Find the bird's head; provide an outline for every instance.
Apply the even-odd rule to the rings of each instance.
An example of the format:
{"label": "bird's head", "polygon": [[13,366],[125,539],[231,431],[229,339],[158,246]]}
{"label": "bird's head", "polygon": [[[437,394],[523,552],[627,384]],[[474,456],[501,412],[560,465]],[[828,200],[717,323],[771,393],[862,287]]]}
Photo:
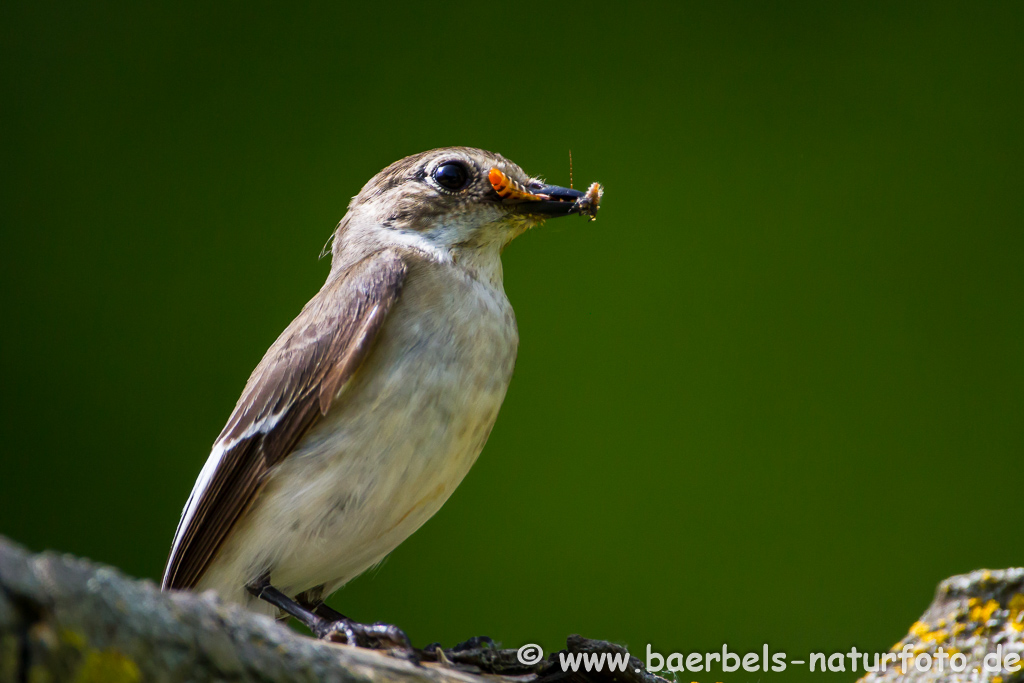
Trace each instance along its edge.
{"label": "bird's head", "polygon": [[519,166],[496,153],[465,147],[447,147],[410,156],[392,164],[373,177],[353,199],[335,237],[334,254],[337,262],[340,248],[352,240],[397,243],[430,248],[457,256],[463,253],[481,251],[499,253],[512,239],[548,218],[579,213],[593,215],[597,207],[588,202],[586,192],[547,184],[541,179],[527,175]]}

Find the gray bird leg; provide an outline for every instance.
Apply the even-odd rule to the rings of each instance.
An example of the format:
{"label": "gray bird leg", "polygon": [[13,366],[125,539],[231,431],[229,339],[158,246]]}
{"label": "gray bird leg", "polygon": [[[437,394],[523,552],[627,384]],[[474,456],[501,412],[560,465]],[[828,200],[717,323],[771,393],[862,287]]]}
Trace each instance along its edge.
{"label": "gray bird leg", "polygon": [[412,653],[411,643],[406,634],[396,626],[379,622],[372,624],[361,624],[350,619],[323,604],[317,606],[311,610],[286,595],[272,585],[266,576],[246,586],[247,590],[253,595],[277,607],[303,624],[318,638],[372,649],[385,648],[397,648]]}
{"label": "gray bird leg", "polygon": [[339,621],[348,619],[346,616],[323,603],[321,603],[313,609],[314,613],[321,617],[330,621]]}

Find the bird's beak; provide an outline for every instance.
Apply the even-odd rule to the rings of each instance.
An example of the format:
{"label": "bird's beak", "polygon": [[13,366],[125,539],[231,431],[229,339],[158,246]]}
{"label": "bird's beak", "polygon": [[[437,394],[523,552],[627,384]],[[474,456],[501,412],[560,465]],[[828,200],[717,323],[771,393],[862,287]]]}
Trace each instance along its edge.
{"label": "bird's beak", "polygon": [[586,192],[554,185],[543,185],[526,188],[495,167],[491,169],[488,178],[494,190],[502,203],[515,206],[517,212],[544,217],[555,217],[576,214],[587,215],[594,219],[599,203],[603,189],[596,183]]}
{"label": "bird's beak", "polygon": [[568,215],[578,212],[577,203],[586,195],[578,190],[552,185],[545,185],[535,191],[540,200],[525,202],[519,210],[552,217]]}

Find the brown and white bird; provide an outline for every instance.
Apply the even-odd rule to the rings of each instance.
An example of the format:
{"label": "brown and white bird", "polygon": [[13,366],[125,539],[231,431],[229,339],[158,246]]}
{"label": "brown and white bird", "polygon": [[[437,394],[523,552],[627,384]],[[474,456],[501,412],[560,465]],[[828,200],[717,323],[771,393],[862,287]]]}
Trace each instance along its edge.
{"label": "brown and white bird", "polygon": [[283,611],[305,622],[317,635],[361,643],[409,643],[395,627],[358,625],[323,605],[324,597],[378,562],[432,516],[454,491],[479,455],[494,424],[514,368],[518,343],[517,320],[503,289],[500,253],[515,237],[549,217],[581,213],[594,217],[601,192],[596,184],[586,193],[543,183],[497,153],[454,146],[410,156],[382,170],[355,196],[333,235],[332,264],[326,283],[270,348],[251,376],[196,482],[179,522],[162,581],[163,589],[214,590],[221,597],[270,614]]}

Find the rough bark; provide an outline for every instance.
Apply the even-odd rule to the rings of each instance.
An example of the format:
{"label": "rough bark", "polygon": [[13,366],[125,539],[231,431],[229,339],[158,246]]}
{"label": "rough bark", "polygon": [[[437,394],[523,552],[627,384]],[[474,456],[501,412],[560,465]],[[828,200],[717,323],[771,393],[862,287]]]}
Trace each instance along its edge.
{"label": "rough bark", "polygon": [[[897,653],[906,650],[916,656],[927,653],[930,666],[923,672],[911,661],[904,674],[901,660],[889,664],[885,672],[868,673],[858,683],[889,683],[899,679],[901,683],[929,683],[958,682],[1024,683],[1024,667],[1011,671],[1002,666],[986,670],[985,659],[988,654],[990,665],[998,659],[1004,665],[1008,654],[1015,654],[1024,661],[1024,567],[1002,570],[979,570],[944,580],[939,585],[932,603],[920,618],[890,651]],[[957,653],[964,654],[964,668],[960,673],[953,670],[947,657]],[[922,669],[927,660],[922,659]]]}
{"label": "rough bark", "polygon": [[[42,682],[113,683],[199,681],[387,683],[481,683],[485,680],[530,683],[564,680],[568,683],[609,683],[613,678],[600,675],[564,675],[554,665],[556,653],[528,668],[517,661],[516,652],[482,644],[458,650],[420,652],[422,665],[385,653],[319,641],[297,633],[267,617],[219,601],[212,595],[161,591],[151,582],[130,579],[111,569],[69,556],[49,552],[33,555],[0,536],[0,683]],[[619,645],[572,636],[567,649],[573,652],[625,652]],[[642,663],[633,659],[629,671],[615,677],[624,683],[653,683],[661,680],[642,670]]]}
{"label": "rough bark", "polygon": [[[633,657],[623,673],[563,673],[557,652],[529,667],[519,662],[515,652],[475,642],[464,649],[440,651],[432,647],[420,652],[421,664],[385,653],[322,642],[299,634],[264,616],[256,615],[202,594],[160,592],[153,583],[125,578],[118,571],[69,556],[49,553],[34,555],[0,537],[0,683],[183,681],[337,681],[345,683],[643,683],[665,683],[643,669],[643,663]],[[908,671],[907,681],[992,681],[996,683],[1024,683],[1022,672],[983,672],[983,656],[1001,646],[1003,655],[1024,650],[1024,568],[1001,571],[981,571],[942,582],[931,606],[894,649],[907,645],[919,652],[935,652],[939,646],[960,648],[970,662],[964,674]],[[625,653],[621,646],[571,635],[563,653]],[[900,676],[899,666],[863,678],[864,683],[877,683]]]}

